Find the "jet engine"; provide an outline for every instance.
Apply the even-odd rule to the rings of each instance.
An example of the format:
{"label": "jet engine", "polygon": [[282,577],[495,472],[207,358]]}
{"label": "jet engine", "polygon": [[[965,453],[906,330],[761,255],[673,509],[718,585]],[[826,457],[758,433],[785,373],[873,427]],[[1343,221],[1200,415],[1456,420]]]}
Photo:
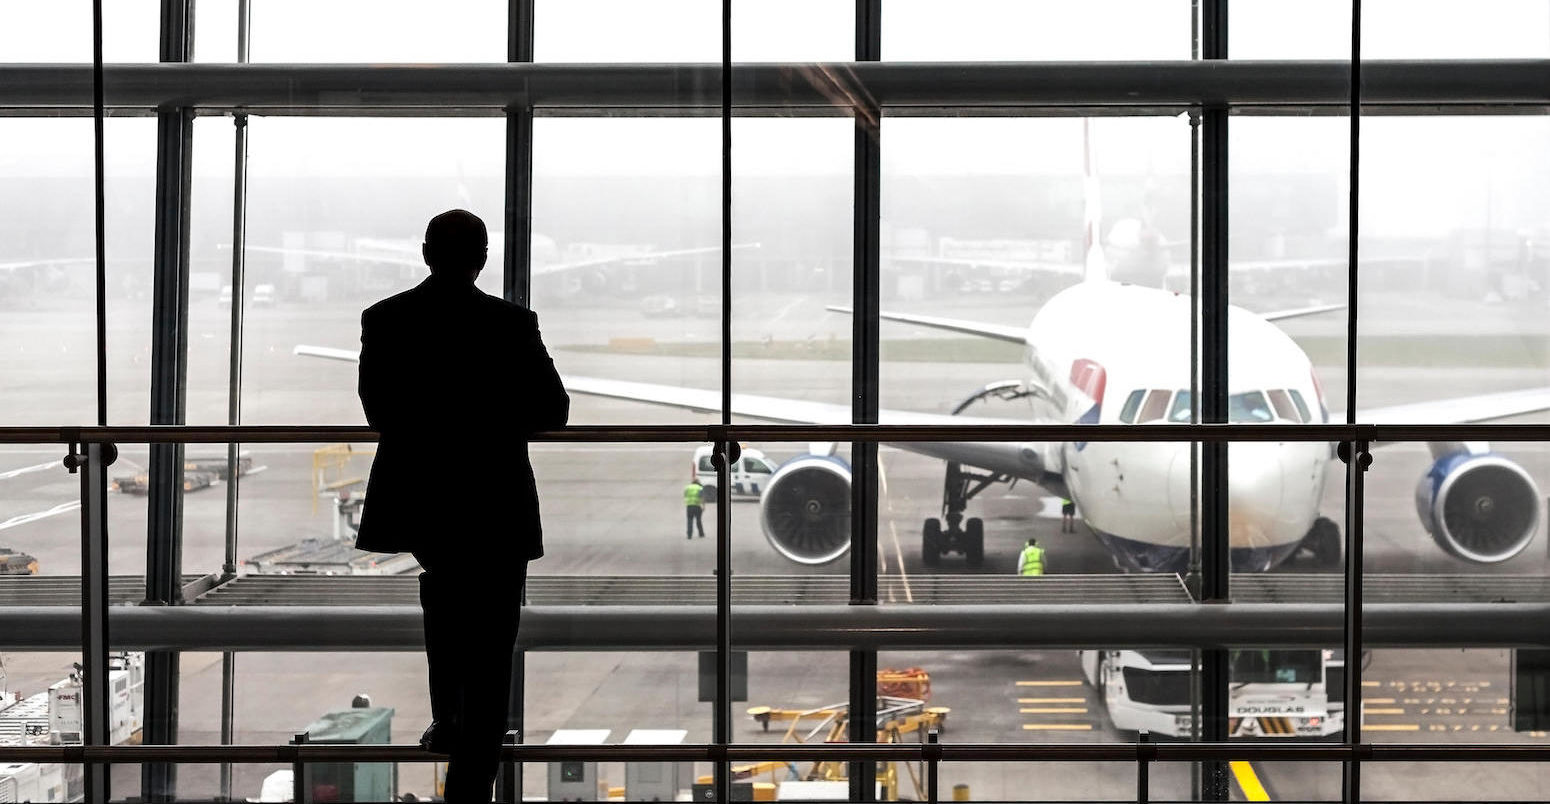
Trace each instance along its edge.
{"label": "jet engine", "polygon": [[849,550],[851,531],[850,491],[852,475],[849,465],[838,457],[809,454],[787,461],[772,476],[761,498],[761,521],[766,538],[776,551],[794,562],[811,565],[826,564],[843,556]]}
{"label": "jet engine", "polygon": [[1508,560],[1526,548],[1536,534],[1541,515],[1541,498],[1535,482],[1519,465],[1501,456],[1489,453],[1457,452],[1439,457],[1429,471],[1421,477],[1416,490],[1416,506],[1420,519],[1437,544],[1450,555],[1478,563],[1496,563]]}

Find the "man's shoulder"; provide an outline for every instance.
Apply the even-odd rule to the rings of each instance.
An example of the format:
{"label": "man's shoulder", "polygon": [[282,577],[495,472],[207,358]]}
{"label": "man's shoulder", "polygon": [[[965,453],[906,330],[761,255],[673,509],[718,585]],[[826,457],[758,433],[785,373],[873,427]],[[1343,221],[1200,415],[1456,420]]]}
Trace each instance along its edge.
{"label": "man's shoulder", "polygon": [[527,323],[536,321],[536,315],[526,307],[498,296],[481,293],[479,303],[481,310],[487,314],[517,323]]}
{"label": "man's shoulder", "polygon": [[415,305],[418,297],[422,295],[421,288],[417,286],[380,300],[366,308],[363,313],[363,317],[377,318],[384,316],[392,316],[397,312],[411,308]]}

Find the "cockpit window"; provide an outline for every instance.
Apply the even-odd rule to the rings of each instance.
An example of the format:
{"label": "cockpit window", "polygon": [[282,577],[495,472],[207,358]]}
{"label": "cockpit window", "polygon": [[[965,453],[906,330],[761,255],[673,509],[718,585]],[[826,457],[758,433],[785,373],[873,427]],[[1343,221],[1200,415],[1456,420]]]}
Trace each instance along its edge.
{"label": "cockpit window", "polygon": [[1308,423],[1312,421],[1312,417],[1309,409],[1299,391],[1292,389],[1289,394],[1298,412],[1299,416],[1298,420],[1302,423]]}
{"label": "cockpit window", "polygon": [[1136,414],[1143,397],[1146,392],[1143,390],[1138,389],[1131,392],[1126,399],[1120,415],[1120,421],[1127,424],[1134,423]]}
{"label": "cockpit window", "polygon": [[1228,421],[1235,423],[1266,423],[1272,421],[1274,416],[1264,394],[1258,391],[1252,391],[1233,395],[1228,398]]}
{"label": "cockpit window", "polygon": [[1141,411],[1135,423],[1145,423],[1162,419],[1166,411],[1171,392],[1162,390],[1153,390],[1148,393]]}
{"label": "cockpit window", "polygon": [[1273,408],[1277,418],[1291,422],[1297,422],[1301,421],[1295,408],[1292,404],[1287,391],[1278,389],[1268,391],[1267,396]]}
{"label": "cockpit window", "polygon": [[1180,390],[1174,396],[1173,403],[1168,415],[1168,420],[1173,423],[1190,423],[1192,413],[1191,408],[1192,396],[1189,390]]}

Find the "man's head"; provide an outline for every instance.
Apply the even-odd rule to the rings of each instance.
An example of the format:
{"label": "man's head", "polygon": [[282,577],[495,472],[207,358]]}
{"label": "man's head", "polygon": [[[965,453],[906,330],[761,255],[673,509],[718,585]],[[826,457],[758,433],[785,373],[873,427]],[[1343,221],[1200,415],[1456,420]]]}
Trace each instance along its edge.
{"label": "man's head", "polygon": [[1029,538],[1027,541],[1027,546],[1031,547],[1036,546],[1037,543],[1036,538]]}
{"label": "man's head", "polygon": [[465,210],[455,209],[438,215],[430,220],[421,252],[433,275],[473,280],[484,267],[488,252],[488,237],[485,225],[480,218]]}

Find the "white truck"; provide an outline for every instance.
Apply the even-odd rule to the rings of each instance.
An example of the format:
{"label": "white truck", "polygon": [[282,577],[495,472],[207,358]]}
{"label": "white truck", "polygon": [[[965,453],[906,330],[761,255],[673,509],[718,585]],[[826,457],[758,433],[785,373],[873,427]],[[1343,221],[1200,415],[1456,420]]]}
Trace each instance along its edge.
{"label": "white truck", "polygon": [[[759,499],[769,484],[770,479],[779,467],[759,450],[742,446],[740,459],[730,468],[729,498],[734,499]],[[711,460],[712,447],[707,444],[696,448],[693,459],[694,476],[705,487],[703,495],[707,502],[713,501],[716,495],[717,472]]]}
{"label": "white truck", "polygon": [[[1327,738],[1344,732],[1344,651],[1324,649],[1244,649],[1230,651],[1229,737],[1240,738],[1273,737]],[[1187,650],[1103,650],[1079,652],[1085,679],[1095,689],[1115,729],[1133,732],[1145,730],[1156,736],[1188,738],[1192,735],[1191,692],[1191,653]]]}

